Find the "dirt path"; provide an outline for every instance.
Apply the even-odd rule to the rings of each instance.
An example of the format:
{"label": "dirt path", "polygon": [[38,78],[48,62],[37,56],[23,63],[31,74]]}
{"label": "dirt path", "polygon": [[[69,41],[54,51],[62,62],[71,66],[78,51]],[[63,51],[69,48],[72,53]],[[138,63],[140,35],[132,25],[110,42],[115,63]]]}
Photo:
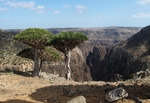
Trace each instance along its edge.
{"label": "dirt path", "polygon": [[[0,75],[0,102],[3,103],[65,103],[72,98],[77,96],[82,95],[86,97],[87,103],[106,103],[105,98],[105,92],[109,89],[114,88],[119,84],[115,83],[95,82],[90,82],[80,83],[69,81],[71,82],[65,81],[61,82],[53,81],[49,81],[44,79],[29,77],[22,76],[13,74],[7,74],[9,75],[4,74],[6,75]],[[116,103],[135,103],[137,97],[145,103],[150,103],[150,86],[148,85],[131,85],[129,84],[124,87],[127,92],[129,93],[129,97],[125,99],[117,101]],[[71,94],[66,93],[68,92],[71,92]]]}

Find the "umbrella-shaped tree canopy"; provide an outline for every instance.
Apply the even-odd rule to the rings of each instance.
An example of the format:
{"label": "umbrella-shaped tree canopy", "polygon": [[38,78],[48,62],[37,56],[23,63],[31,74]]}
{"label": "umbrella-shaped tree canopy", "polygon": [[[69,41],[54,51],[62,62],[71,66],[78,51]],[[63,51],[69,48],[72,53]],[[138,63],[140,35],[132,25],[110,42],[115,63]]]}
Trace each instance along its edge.
{"label": "umbrella-shaped tree canopy", "polygon": [[64,53],[65,51],[74,49],[75,47],[84,41],[88,40],[88,37],[86,35],[79,32],[75,32],[69,31],[67,32],[62,32],[56,35],[52,40],[51,42],[50,40],[50,45],[53,45],[55,48]]}
{"label": "umbrella-shaped tree canopy", "polygon": [[14,39],[18,40],[19,41],[23,42],[23,43],[34,47],[41,48],[44,46],[45,46],[45,45],[47,41],[48,40],[53,38],[53,34],[48,31],[44,29],[36,28],[31,28],[27,29],[21,32],[15,36],[14,35]]}

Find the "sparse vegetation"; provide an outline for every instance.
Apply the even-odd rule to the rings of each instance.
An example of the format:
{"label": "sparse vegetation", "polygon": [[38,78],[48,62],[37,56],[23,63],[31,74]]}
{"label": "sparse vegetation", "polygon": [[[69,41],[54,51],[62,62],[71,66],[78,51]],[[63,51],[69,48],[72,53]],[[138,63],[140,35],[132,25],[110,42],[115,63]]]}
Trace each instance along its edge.
{"label": "sparse vegetation", "polygon": [[[143,102],[144,103],[150,103],[149,99],[150,95],[149,89],[150,77],[142,73],[140,74],[138,79],[133,79],[136,76],[134,72],[129,76],[132,78],[131,80],[123,81],[111,82],[95,81],[85,82],[80,84],[79,82],[67,81],[63,81],[63,83],[61,79],[61,82],[56,80],[50,82],[46,80],[37,78],[27,77],[23,77],[29,75],[24,75],[22,76],[14,74],[8,73],[1,73],[0,78],[1,84],[0,82],[1,99],[0,101],[5,103],[12,102],[18,103],[23,102],[53,102],[51,103],[58,102],[65,102],[74,97],[79,95],[82,95],[86,97],[87,101],[87,103],[90,103],[94,101],[97,102],[106,102],[104,97],[105,95],[106,90],[116,87],[120,82],[122,86],[122,84],[129,94],[129,97],[126,98],[122,100],[116,101],[113,103],[132,103],[136,102],[137,99]],[[0,41],[0,64],[11,64],[16,65],[20,68],[21,67],[17,65],[22,65],[22,64],[30,59],[26,58],[22,58],[15,54],[17,54],[21,51],[25,49],[25,50],[29,50],[24,48],[30,47],[28,46],[22,46],[21,42],[15,41],[12,39],[8,39],[10,38],[8,37],[12,38],[8,32],[9,36],[9,37],[6,36]],[[60,60],[59,53],[54,48],[48,47],[43,46],[39,51],[39,57],[41,61],[45,61],[49,60],[50,62],[54,60],[56,63],[59,58]],[[69,97],[65,95],[65,91],[66,89],[68,93],[75,93],[73,97]],[[137,66],[141,63],[135,62],[135,64],[129,66],[132,67]],[[60,44],[64,47],[63,43],[72,46],[71,43],[63,42]],[[149,56],[149,50],[147,50],[144,56]],[[28,55],[32,60],[34,59],[34,55],[32,53],[32,56]],[[56,69],[52,67],[53,66],[55,66],[54,62],[51,67],[49,67],[49,65],[47,69],[51,68]],[[117,60],[124,63],[124,59],[121,59]],[[145,68],[148,66],[142,65],[141,66],[141,67]],[[34,54],[34,49],[32,48],[28,48],[32,50]],[[68,41],[71,39],[64,39],[61,41],[65,40]],[[60,71],[60,66],[65,65],[63,64],[58,67]],[[9,69],[10,65],[6,65]],[[119,55],[116,53],[115,57]],[[148,62],[149,58],[145,60]],[[115,59],[112,59],[112,61],[116,61]],[[131,63],[129,60],[133,60],[131,59],[127,59]],[[120,63],[116,63],[117,66]],[[62,70],[65,67],[61,67]],[[99,71],[103,73],[105,71]],[[16,34],[12,33],[13,36]],[[9,45],[10,41],[12,43]],[[98,55],[99,58],[102,57]],[[64,50],[66,50],[65,47]],[[106,67],[105,70],[107,70]],[[148,41],[147,44],[149,43]],[[16,46],[13,45],[18,45]],[[102,48],[101,51],[103,50]],[[31,62],[30,60],[29,63]],[[46,63],[48,62],[43,62]],[[67,64],[66,67],[68,66]]]}
{"label": "sparse vegetation", "polygon": [[69,32],[62,32],[58,34],[47,44],[52,45],[55,47],[55,48],[63,53],[65,57],[65,69],[68,73],[68,70],[70,73],[70,66],[71,50],[73,49],[78,45],[83,42],[89,39],[88,38],[85,34],[84,34],[77,32],[67,31]]}
{"label": "sparse vegetation", "polygon": [[44,29],[36,28],[30,28],[28,29],[27,29],[14,36],[14,39],[24,43],[25,44],[26,44],[33,47],[34,49],[34,69],[33,76],[38,76],[38,75],[40,71],[40,67],[41,63],[40,65],[41,62],[39,56],[40,58],[39,53],[40,51],[41,53],[41,51],[46,44],[47,41],[53,38],[53,34],[48,31]]}

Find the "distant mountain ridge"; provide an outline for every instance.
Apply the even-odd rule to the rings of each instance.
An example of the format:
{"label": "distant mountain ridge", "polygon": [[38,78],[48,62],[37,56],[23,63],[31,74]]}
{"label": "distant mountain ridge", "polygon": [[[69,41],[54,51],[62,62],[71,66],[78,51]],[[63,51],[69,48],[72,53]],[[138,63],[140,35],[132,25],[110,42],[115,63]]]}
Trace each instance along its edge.
{"label": "distant mountain ridge", "polygon": [[[89,37],[89,40],[100,40],[104,39],[115,40],[125,40],[133,35],[142,29],[142,27],[118,27],[113,26],[109,27],[102,27],[86,28],[44,28],[46,29],[54,34],[56,34],[60,32],[66,31],[70,31],[81,32],[85,34]],[[25,29],[4,29],[3,31],[11,32],[15,32],[18,33],[22,31],[23,30]]]}
{"label": "distant mountain ridge", "polygon": [[72,31],[81,32],[85,34],[89,37],[89,40],[107,40],[105,39],[114,40],[125,40],[130,37],[142,29],[139,27],[105,27],[103,28],[56,28],[46,29],[48,30],[54,34],[56,34],[63,31]]}
{"label": "distant mountain ridge", "polygon": [[[128,38],[132,36],[138,32],[143,28],[139,27],[118,27],[112,26],[110,27],[102,27],[86,28],[44,28],[46,29],[55,35],[58,33],[65,31],[71,31],[80,32],[86,34],[88,37],[90,42],[94,42],[99,43],[106,46],[111,46],[119,42],[127,40]],[[2,30],[4,31],[16,33],[16,34],[20,32],[25,29],[5,29],[7,30]]]}

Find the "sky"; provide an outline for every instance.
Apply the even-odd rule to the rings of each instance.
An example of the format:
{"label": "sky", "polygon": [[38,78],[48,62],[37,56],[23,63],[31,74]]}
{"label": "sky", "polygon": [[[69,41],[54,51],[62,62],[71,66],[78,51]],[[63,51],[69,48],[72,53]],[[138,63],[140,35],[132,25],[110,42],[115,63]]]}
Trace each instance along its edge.
{"label": "sky", "polygon": [[83,28],[102,27],[116,26],[129,27],[144,27],[150,25],[150,0],[0,0],[0,28],[3,29],[17,29],[38,28]]}

